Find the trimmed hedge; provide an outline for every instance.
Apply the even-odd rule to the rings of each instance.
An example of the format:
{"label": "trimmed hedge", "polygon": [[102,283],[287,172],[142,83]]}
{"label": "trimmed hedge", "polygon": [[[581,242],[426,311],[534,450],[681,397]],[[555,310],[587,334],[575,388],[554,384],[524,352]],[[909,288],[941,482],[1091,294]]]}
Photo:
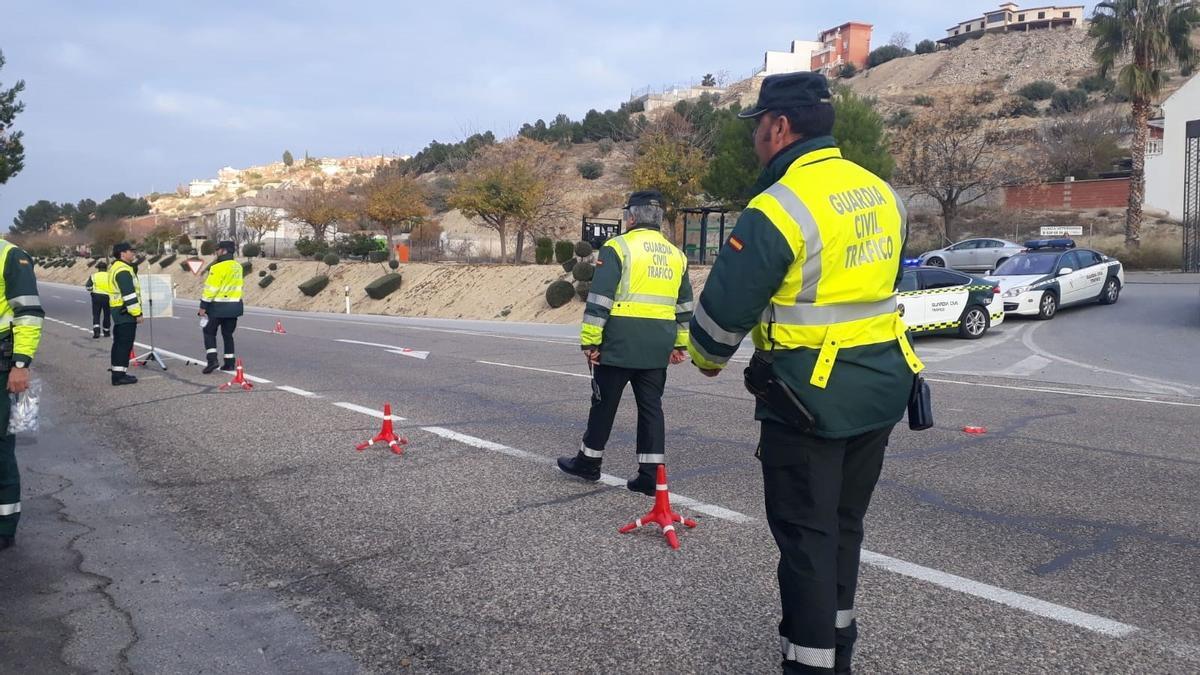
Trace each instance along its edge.
{"label": "trimmed hedge", "polygon": [[574,244],[568,241],[559,241],[554,244],[554,254],[556,262],[561,264],[565,263],[569,260],[573,259],[574,253]]}
{"label": "trimmed hedge", "polygon": [[243,246],[243,256],[249,258],[257,257],[261,254],[262,250],[260,245],[252,243],[248,243]]}
{"label": "trimmed hedge", "polygon": [[580,262],[573,268],[572,273],[573,277],[578,281],[583,282],[591,282],[594,276],[594,267],[592,264],[585,262]]}
{"label": "trimmed hedge", "polygon": [[338,265],[340,263],[340,259],[335,253],[330,253],[323,256],[322,261],[324,264],[330,267]]}
{"label": "trimmed hedge", "polygon": [[559,308],[569,303],[576,293],[574,286],[568,281],[561,280],[551,283],[548,287],[546,293],[546,301],[551,308]]}
{"label": "trimmed hedge", "polygon": [[317,296],[330,282],[328,275],[319,275],[309,279],[298,285],[299,290],[305,295],[309,297]]}
{"label": "trimmed hedge", "polygon": [[397,290],[401,287],[402,277],[399,273],[392,272],[377,278],[368,284],[365,288],[366,293],[371,299],[379,300],[384,298]]}
{"label": "trimmed hedge", "polygon": [[562,263],[563,271],[570,274],[578,263],[578,259],[572,257]]}
{"label": "trimmed hedge", "polygon": [[593,251],[592,245],[588,242],[584,241],[580,241],[574,245],[574,251],[576,256],[582,258],[586,258],[592,255]]}
{"label": "trimmed hedge", "polygon": [[388,260],[388,267],[393,270],[397,270],[400,266],[400,262],[396,259]]}
{"label": "trimmed hedge", "polygon": [[257,275],[261,278],[267,276],[267,271],[265,270],[260,270]]}
{"label": "trimmed hedge", "polygon": [[582,301],[586,301],[587,297],[590,292],[591,286],[591,282],[581,282],[583,281],[575,283],[575,289],[577,297]]}
{"label": "trimmed hedge", "polygon": [[554,254],[553,241],[548,238],[540,238],[536,240],[535,253],[535,262],[540,265],[550,264],[554,259]]}
{"label": "trimmed hedge", "polygon": [[388,258],[388,251],[371,251],[368,255],[368,261],[372,263],[384,263]]}
{"label": "trimmed hedge", "polygon": [[201,243],[200,250],[201,255],[213,255],[216,250],[216,242],[209,240],[205,240]]}
{"label": "trimmed hedge", "polygon": [[177,257],[176,255],[170,255],[165,258],[161,259],[158,263],[161,269],[164,269],[176,261]]}
{"label": "trimmed hedge", "polygon": [[273,271],[277,271],[278,269],[278,264],[274,262],[272,262],[268,264],[268,270]]}
{"label": "trimmed hedge", "polygon": [[259,288],[266,288],[274,281],[274,277],[270,275],[266,275],[258,282]]}
{"label": "trimmed hedge", "polygon": [[148,263],[152,264],[156,264],[157,263],[162,259],[162,255],[161,254],[159,255],[155,255],[148,259]]}
{"label": "trimmed hedge", "polygon": [[247,276],[251,274],[253,270],[253,266],[251,261],[247,261],[242,263],[242,268],[243,276]]}

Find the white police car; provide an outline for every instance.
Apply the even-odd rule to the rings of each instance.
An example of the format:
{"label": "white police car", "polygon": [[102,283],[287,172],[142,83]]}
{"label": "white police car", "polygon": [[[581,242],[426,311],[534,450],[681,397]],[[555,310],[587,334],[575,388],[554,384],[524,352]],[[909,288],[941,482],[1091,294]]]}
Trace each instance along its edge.
{"label": "white police car", "polygon": [[933,267],[904,270],[897,294],[898,308],[904,320],[914,335],[957,333],[961,338],[974,339],[982,337],[990,327],[1001,324],[1005,318],[998,284],[955,271]]}
{"label": "white police car", "polygon": [[1073,241],[1068,239],[1026,241],[1026,251],[1011,257],[996,269],[987,279],[999,283],[1006,313],[1036,317],[1041,320],[1053,319],[1060,307],[1094,301],[1107,305],[1116,303],[1124,284],[1123,267],[1120,262],[1089,249],[1077,249]]}

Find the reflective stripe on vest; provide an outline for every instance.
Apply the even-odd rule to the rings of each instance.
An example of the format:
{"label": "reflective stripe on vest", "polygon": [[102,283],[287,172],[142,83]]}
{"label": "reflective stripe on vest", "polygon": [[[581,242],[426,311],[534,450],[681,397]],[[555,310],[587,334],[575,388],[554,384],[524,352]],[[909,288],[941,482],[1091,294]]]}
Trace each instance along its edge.
{"label": "reflective stripe on vest", "polygon": [[679,291],[684,276],[687,272],[686,257],[657,230],[643,228],[634,230],[608,241],[605,245],[613,248],[621,264],[621,277],[614,299],[610,315],[675,321]]}
{"label": "reflective stripe on vest", "polygon": [[[111,308],[117,308],[125,306],[126,300],[135,300],[134,305],[129,308],[136,309],[140,312],[140,283],[133,267],[122,260],[115,260],[109,270],[109,304]],[[119,284],[117,282],[117,275],[121,272],[128,272],[132,280],[135,292],[126,296],[122,296]]]}
{"label": "reflective stripe on vest", "polygon": [[749,207],[760,210],[783,235],[793,254],[793,262],[752,335],[758,349],[820,349],[809,384],[824,389],[831,376],[840,349],[897,341],[910,368],[917,373],[924,368],[908,342],[906,326],[897,311],[894,286],[901,259],[905,228],[903,207],[887,183],[853,163],[841,159],[840,151],[835,148],[814,151],[798,159],[780,180],[750,202]]}

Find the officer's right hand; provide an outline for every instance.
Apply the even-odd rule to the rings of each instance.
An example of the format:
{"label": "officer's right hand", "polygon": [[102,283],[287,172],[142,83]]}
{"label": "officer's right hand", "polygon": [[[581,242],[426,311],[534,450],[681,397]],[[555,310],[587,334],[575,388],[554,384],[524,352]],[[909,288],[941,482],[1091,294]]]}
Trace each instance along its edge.
{"label": "officer's right hand", "polygon": [[143,316],[139,315],[135,318],[137,324],[139,325],[143,323]]}
{"label": "officer's right hand", "polygon": [[594,366],[600,364],[600,353],[599,349],[592,348],[594,349],[588,349],[584,351],[588,363]]}

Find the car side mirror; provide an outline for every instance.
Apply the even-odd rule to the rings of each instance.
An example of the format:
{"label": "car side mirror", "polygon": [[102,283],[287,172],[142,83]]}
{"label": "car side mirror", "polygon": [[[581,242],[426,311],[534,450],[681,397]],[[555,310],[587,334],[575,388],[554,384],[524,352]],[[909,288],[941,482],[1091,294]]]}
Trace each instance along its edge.
{"label": "car side mirror", "polygon": [[1075,271],[1069,267],[1063,267],[1058,271],[1058,276],[1064,276],[1069,274]]}

